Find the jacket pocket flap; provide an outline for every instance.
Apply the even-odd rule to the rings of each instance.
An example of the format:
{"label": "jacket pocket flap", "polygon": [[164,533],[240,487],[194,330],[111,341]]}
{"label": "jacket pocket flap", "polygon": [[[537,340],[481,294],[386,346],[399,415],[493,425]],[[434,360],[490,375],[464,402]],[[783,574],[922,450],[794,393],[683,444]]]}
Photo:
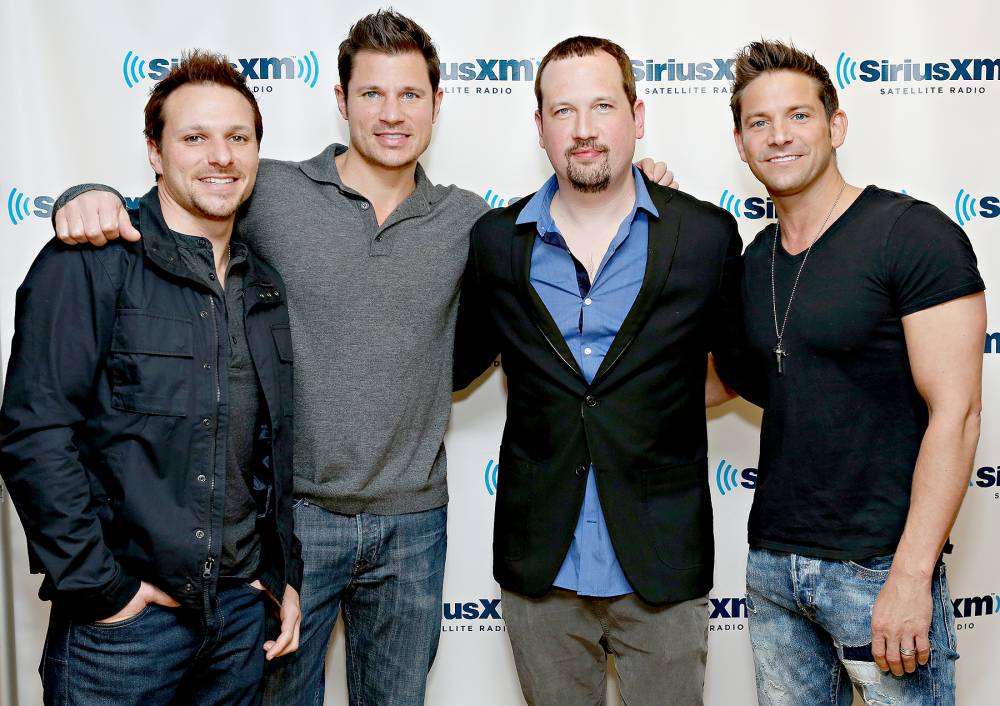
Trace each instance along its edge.
{"label": "jacket pocket flap", "polygon": [[166,316],[145,311],[129,310],[118,310],[111,340],[111,351],[115,353],[126,353],[180,357],[189,358],[193,357],[193,328],[190,320]]}

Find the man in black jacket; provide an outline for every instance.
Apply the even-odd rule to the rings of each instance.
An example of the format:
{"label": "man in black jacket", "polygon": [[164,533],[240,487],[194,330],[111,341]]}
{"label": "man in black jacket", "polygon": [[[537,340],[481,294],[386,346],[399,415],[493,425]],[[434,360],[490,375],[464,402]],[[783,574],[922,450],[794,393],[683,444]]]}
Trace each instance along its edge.
{"label": "man in black jacket", "polygon": [[706,358],[711,350],[722,367],[733,365],[730,350],[740,338],[738,299],[741,243],[733,218],[723,211],[684,194],[651,184],[630,167],[635,142],[644,132],[644,104],[637,99],[629,58],[620,47],[602,38],[574,37],[558,44],[544,57],[536,76],[537,128],[556,175],[535,195],[484,216],[473,229],[459,317],[455,367],[456,387],[465,387],[500,352],[508,384],[507,419],[501,446],[494,537],[494,574],[502,588],[504,614],[524,695],[529,704],[604,703],[607,653],[615,655],[623,699],[630,704],[701,703],[707,640],[707,600],[713,573],[712,515],[706,462]]}
{"label": "man in black jacket", "polygon": [[[130,215],[146,238],[117,248],[68,247],[54,240],[43,249],[18,292],[15,334],[0,420],[0,468],[27,534],[32,571],[45,574],[39,596],[53,602],[42,669],[46,704],[257,703],[264,660],[296,649],[302,567],[291,518],[291,347],[283,283],[277,274],[231,237],[236,210],[254,188],[262,126],[256,102],[241,76],[223,58],[194,52],[155,87],[146,107],[146,137],[157,184]],[[281,597],[282,629],[276,640],[264,642],[265,606],[275,596]]]}

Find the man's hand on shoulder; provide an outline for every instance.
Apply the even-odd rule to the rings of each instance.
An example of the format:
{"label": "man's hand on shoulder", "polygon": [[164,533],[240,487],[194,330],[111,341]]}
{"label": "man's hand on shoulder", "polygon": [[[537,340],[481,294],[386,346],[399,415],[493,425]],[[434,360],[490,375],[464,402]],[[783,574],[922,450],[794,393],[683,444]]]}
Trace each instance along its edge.
{"label": "man's hand on shoulder", "polygon": [[92,190],[85,192],[68,202],[55,213],[55,223],[56,236],[64,243],[69,245],[89,243],[96,246],[103,246],[110,240],[121,237],[129,241],[136,241],[140,239],[140,233],[132,226],[128,213],[118,197],[109,191]]}
{"label": "man's hand on shoulder", "polygon": [[181,605],[162,590],[142,580],[139,590],[126,606],[112,616],[95,622],[102,624],[110,624],[122,622],[136,616],[151,604],[155,604],[170,608],[176,608]]}
{"label": "man's hand on shoulder", "polygon": [[675,189],[679,188],[679,183],[675,180],[673,172],[668,169],[665,162],[656,162],[651,158],[647,157],[638,162],[636,165],[644,174],[651,181],[660,185]]}

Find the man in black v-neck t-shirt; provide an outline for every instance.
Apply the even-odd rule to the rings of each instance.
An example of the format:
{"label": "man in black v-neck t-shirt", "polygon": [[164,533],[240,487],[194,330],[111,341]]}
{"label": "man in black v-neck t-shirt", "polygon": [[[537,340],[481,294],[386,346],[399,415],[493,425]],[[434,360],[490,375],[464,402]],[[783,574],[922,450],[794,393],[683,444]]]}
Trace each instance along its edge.
{"label": "man in black v-neck t-shirt", "polygon": [[847,184],[838,170],[835,151],[844,141],[848,124],[826,70],[811,56],[778,42],[755,42],[737,55],[732,100],[737,150],[774,200],[779,222],[762,230],[744,253],[743,297],[752,372],[738,391],[764,408],[758,483],[749,522],[748,612],[760,703],[850,705],[853,683],[868,703],[954,704],[955,629],[941,555],[965,492],[978,439],[985,298],[972,247],[964,233],[934,206],[872,186],[862,189]]}

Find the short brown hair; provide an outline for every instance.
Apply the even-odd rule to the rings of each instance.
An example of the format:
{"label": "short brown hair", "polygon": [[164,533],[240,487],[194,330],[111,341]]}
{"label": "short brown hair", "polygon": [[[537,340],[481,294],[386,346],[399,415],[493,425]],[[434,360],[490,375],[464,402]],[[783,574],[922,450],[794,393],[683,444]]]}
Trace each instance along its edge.
{"label": "short brown hair", "polygon": [[262,117],[257,102],[244,77],[228,60],[225,56],[201,50],[193,50],[183,54],[179,63],[162,79],[153,86],[145,110],[145,124],[144,133],[147,139],[158,145],[161,139],[164,126],[163,107],[168,96],[174,91],[187,83],[206,84],[215,84],[236,90],[247,99],[253,109],[254,117],[254,126],[259,150],[263,132]]}
{"label": "short brown hair", "polygon": [[411,51],[420,52],[426,61],[432,92],[436,94],[440,80],[440,64],[436,48],[427,32],[411,19],[390,9],[384,9],[368,15],[359,20],[350,28],[347,38],[340,44],[338,58],[338,71],[342,88],[346,93],[351,76],[354,56],[361,51],[369,51],[389,55],[396,55]]}
{"label": "short brown hair", "polygon": [[763,40],[753,42],[742,49],[735,57],[734,72],[735,76],[731,89],[730,105],[736,129],[741,131],[741,103],[742,93],[749,83],[765,72],[790,71],[803,74],[815,80],[819,86],[818,95],[823,105],[828,121],[839,108],[838,95],[827,70],[813,55],[797,49],[794,45],[775,40]]}
{"label": "short brown hair", "polygon": [[541,78],[545,67],[552,61],[575,57],[583,57],[590,56],[602,51],[613,57],[617,62],[622,73],[623,88],[633,110],[637,97],[635,81],[630,58],[621,46],[606,39],[587,36],[576,36],[561,41],[546,53],[539,66],[535,77],[534,88],[539,112],[542,108],[542,101]]}

